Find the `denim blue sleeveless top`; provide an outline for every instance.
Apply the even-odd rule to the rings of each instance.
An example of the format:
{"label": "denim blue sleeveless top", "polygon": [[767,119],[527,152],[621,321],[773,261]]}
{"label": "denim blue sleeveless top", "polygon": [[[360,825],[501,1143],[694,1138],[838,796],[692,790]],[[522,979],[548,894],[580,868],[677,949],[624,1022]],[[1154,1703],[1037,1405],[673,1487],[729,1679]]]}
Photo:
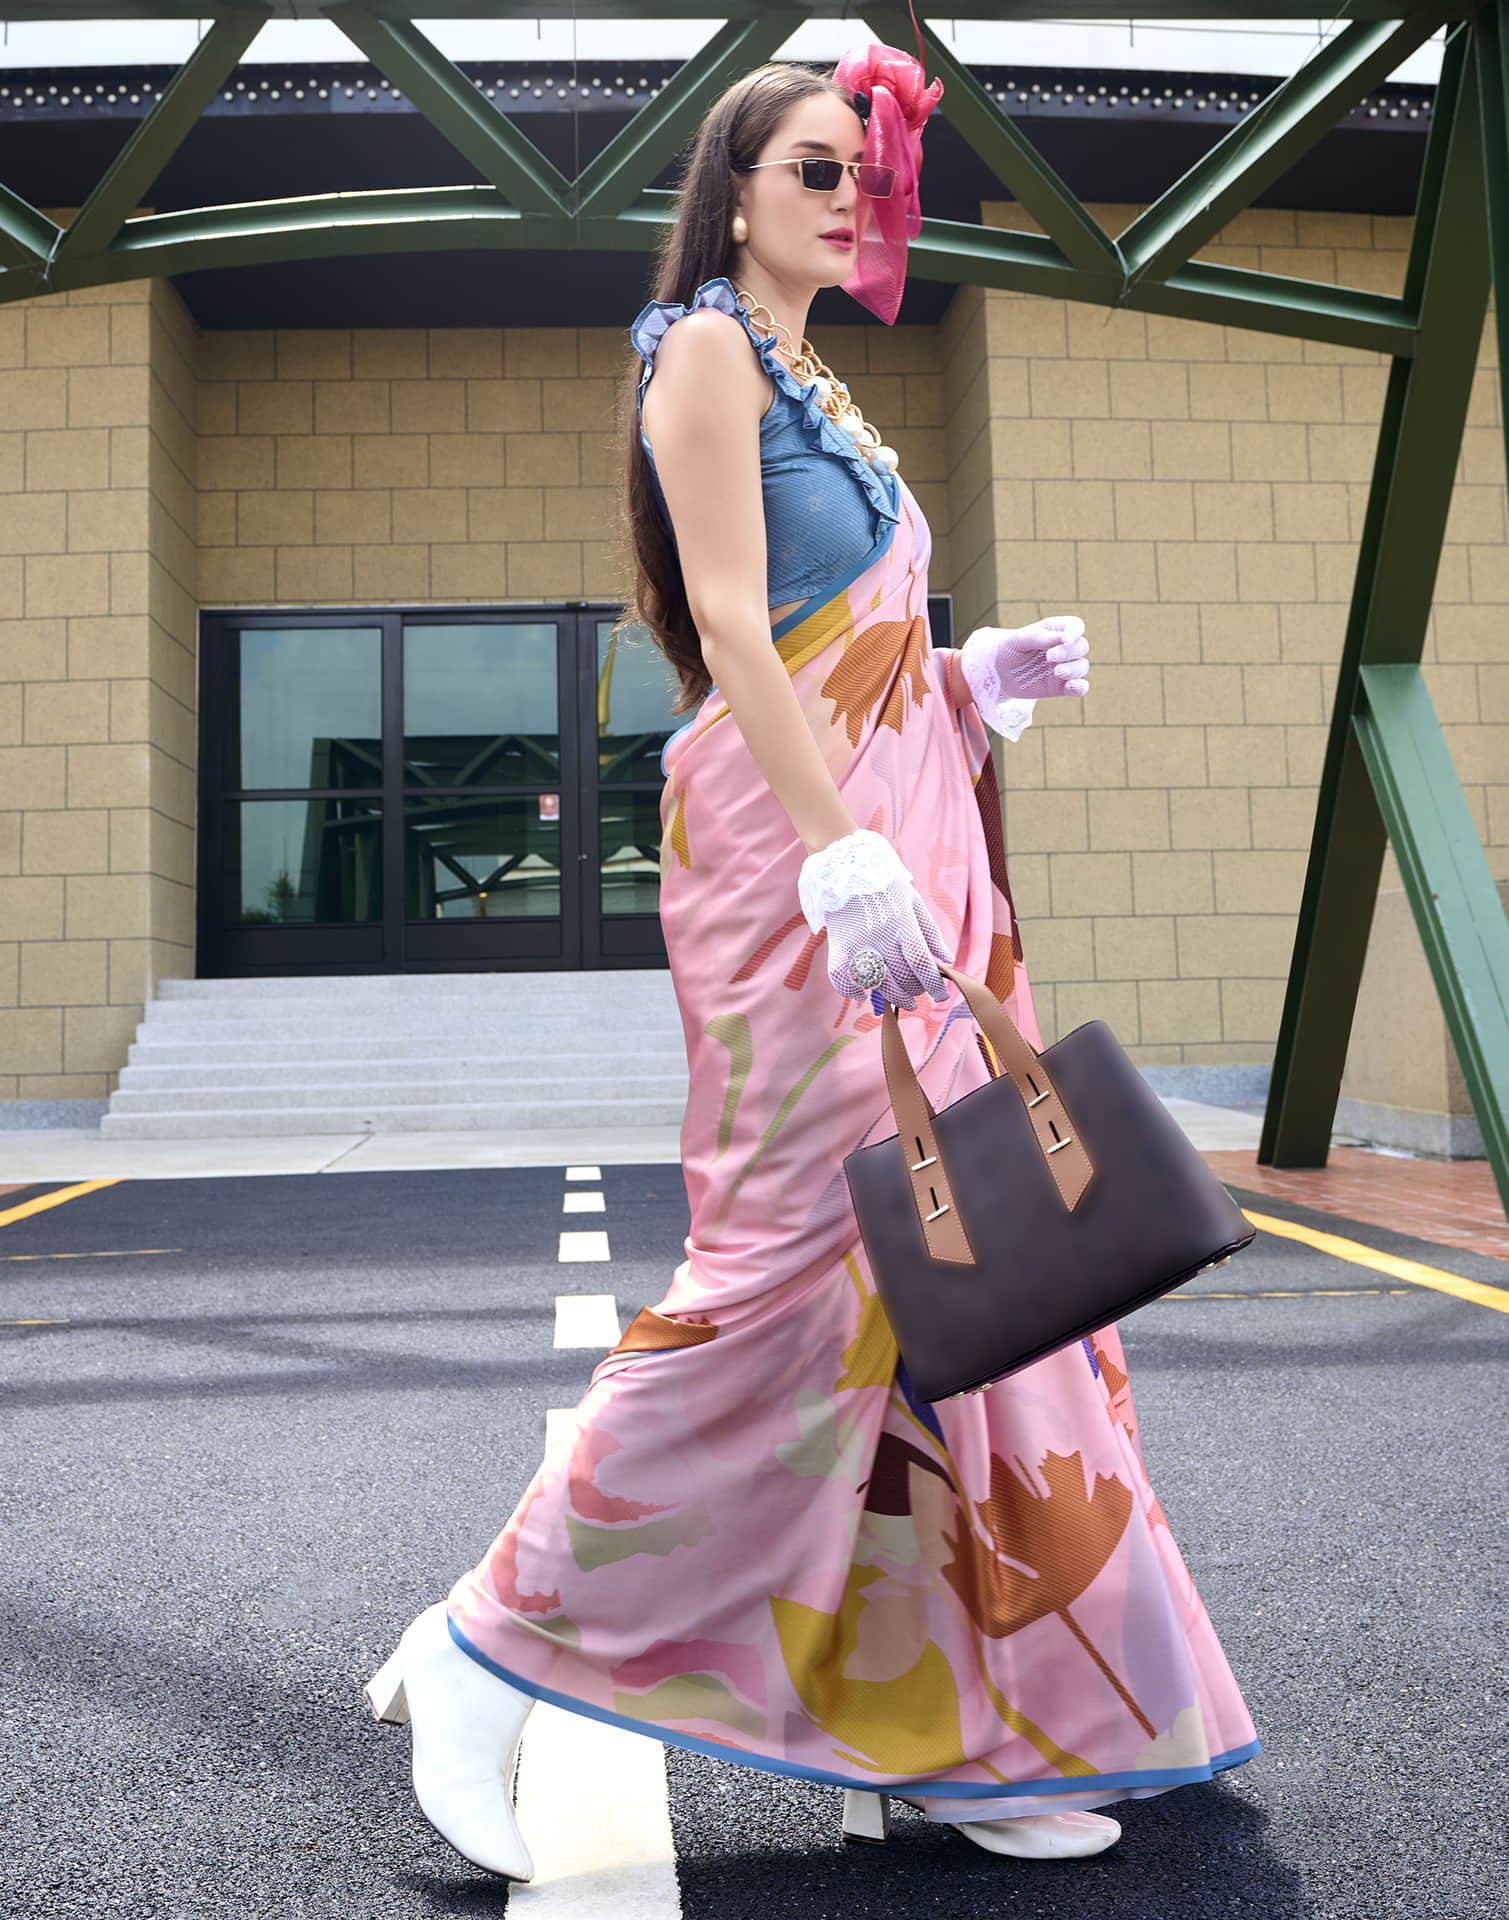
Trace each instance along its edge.
{"label": "denim blue sleeveless top", "polygon": [[[775,386],[775,396],[760,421],[761,480],[767,547],[767,607],[798,599],[804,602],[771,631],[776,638],[833,595],[858,577],[888,546],[899,518],[900,481],[872,466],[818,405],[816,382],[802,383],[776,355],[777,334],[762,338],[725,275],[701,284],[690,303],[649,302],[629,330],[644,361],[636,396],[640,408],[660,338],[677,318],[701,306],[715,306],[740,320]],[[657,510],[675,540],[650,444],[640,423],[640,439],[649,460]]]}

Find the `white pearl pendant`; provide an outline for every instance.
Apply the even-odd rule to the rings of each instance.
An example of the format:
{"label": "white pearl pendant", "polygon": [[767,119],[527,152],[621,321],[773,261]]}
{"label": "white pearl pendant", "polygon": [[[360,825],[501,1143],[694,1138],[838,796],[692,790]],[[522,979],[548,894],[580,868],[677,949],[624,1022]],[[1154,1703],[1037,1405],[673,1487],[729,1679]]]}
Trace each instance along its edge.
{"label": "white pearl pendant", "polygon": [[881,444],[870,451],[872,464],[889,472],[894,472],[899,464],[899,457],[896,450],[885,444]]}
{"label": "white pearl pendant", "polygon": [[843,431],[857,443],[864,439],[866,427],[862,417],[856,412],[850,412],[842,416],[838,424]]}
{"label": "white pearl pendant", "polygon": [[825,406],[834,391],[832,382],[822,375],[818,375],[813,379],[816,390],[816,398],[820,406]]}

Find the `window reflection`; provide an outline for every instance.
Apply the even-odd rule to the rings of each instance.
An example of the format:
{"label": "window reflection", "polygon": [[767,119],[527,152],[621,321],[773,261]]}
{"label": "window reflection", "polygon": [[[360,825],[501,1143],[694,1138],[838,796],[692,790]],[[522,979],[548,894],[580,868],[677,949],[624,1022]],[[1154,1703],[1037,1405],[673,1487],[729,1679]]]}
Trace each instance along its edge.
{"label": "window reflection", "polygon": [[380,804],[365,800],[311,799],[227,802],[224,841],[224,892],[227,924],[240,926],[367,922],[382,917]]}
{"label": "window reflection", "polygon": [[603,914],[655,914],[658,910],[660,878],[660,797],[658,793],[602,793],[599,804],[600,909]]}
{"label": "window reflection", "polygon": [[492,786],[536,782],[558,783],[560,770],[559,709],[557,685],[557,629],[553,623],[405,623],[403,634],[404,782],[414,787]]}
{"label": "window reflection", "polygon": [[685,723],[686,716],[673,716],[669,710],[678,690],[678,679],[642,624],[628,622],[615,636],[612,622],[598,622],[598,699],[597,703],[598,775],[600,781],[661,780],[660,755],[669,736]]}
{"label": "window reflection", "polygon": [[227,785],[235,788],[373,788],[381,785],[381,634],[378,628],[245,629],[233,634],[232,665],[228,676]]}
{"label": "window reflection", "polygon": [[412,919],[555,917],[561,913],[558,794],[512,797],[410,798],[405,804],[404,858],[406,918]]}

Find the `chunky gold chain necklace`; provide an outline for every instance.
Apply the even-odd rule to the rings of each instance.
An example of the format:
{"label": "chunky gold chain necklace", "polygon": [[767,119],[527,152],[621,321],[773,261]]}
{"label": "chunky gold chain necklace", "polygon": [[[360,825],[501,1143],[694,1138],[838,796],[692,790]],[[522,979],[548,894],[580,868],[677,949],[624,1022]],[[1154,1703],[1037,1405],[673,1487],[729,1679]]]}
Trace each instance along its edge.
{"label": "chunky gold chain necklace", "polygon": [[878,431],[863,418],[846,385],[818,357],[809,340],[804,337],[799,349],[793,344],[790,330],[745,289],[734,289],[752,323],[777,334],[779,348],[790,357],[792,374],[805,384],[816,380],[818,404],[831,421],[854,441],[859,452],[873,465],[887,472],[895,472],[899,463],[896,450],[882,442]]}

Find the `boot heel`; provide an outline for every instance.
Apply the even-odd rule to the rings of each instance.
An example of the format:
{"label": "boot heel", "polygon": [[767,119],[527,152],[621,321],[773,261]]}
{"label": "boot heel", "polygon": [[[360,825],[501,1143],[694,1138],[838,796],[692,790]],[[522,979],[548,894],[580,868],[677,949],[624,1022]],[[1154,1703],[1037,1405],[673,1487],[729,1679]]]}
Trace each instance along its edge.
{"label": "boot heel", "polygon": [[410,1719],[403,1678],[403,1668],[399,1652],[395,1651],[363,1689],[375,1720],[382,1723],[402,1725]]}
{"label": "boot heel", "polygon": [[842,1830],[845,1838],[876,1844],[887,1842],[890,1834],[890,1800],[887,1794],[849,1789],[844,1792]]}

